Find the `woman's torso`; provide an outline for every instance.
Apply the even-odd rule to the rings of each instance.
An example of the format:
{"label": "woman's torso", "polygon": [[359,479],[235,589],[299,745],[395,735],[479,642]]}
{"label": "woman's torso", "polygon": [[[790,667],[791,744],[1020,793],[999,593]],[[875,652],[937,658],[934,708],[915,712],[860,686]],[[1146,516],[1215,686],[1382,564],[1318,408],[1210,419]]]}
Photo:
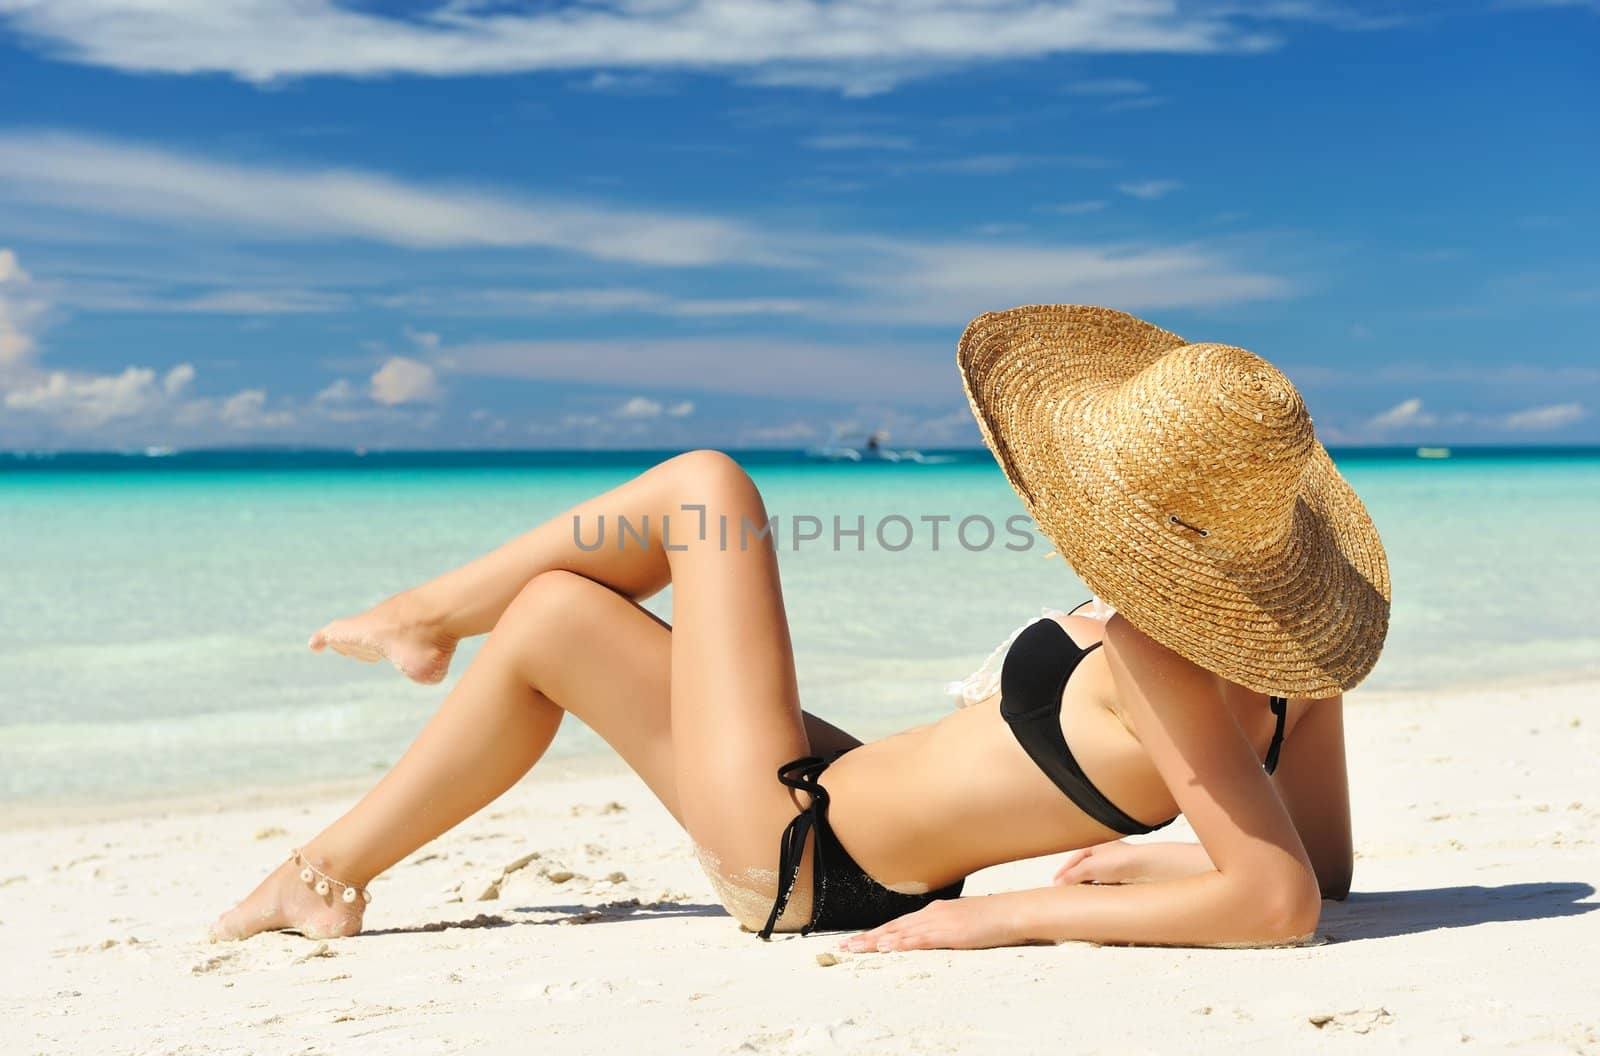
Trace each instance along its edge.
{"label": "woman's torso", "polygon": [[[823,779],[831,795],[829,818],[842,843],[867,873],[888,886],[903,890],[934,889],[990,865],[1092,845],[1120,836],[1083,813],[1029,758],[1000,713],[999,693],[937,721],[865,745],[838,759]],[[1060,717],[1064,739],[1089,780],[1122,811],[1149,825],[1177,814],[1176,801],[1122,716],[1104,649],[1095,649],[1083,657],[1063,691]],[[1265,696],[1222,681],[1223,694],[1248,738],[1264,756],[1275,723]],[[1100,640],[1105,624],[1087,617],[1065,616],[1059,621],[1080,647]],[[1306,704],[1291,700],[1287,724],[1291,728]]]}

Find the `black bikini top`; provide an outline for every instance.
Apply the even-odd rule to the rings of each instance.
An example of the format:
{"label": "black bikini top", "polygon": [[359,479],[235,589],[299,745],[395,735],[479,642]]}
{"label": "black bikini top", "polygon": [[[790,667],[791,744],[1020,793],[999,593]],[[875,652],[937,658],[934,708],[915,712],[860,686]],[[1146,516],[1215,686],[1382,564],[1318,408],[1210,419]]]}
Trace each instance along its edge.
{"label": "black bikini top", "polygon": [[[1171,823],[1172,819],[1148,826],[1119,809],[1089,780],[1066,743],[1060,724],[1061,697],[1074,670],[1100,643],[1080,648],[1054,618],[1044,618],[1027,627],[1014,640],[1001,671],[1001,713],[1022,747],[1050,780],[1089,816],[1114,831],[1127,835],[1146,834]],[[1262,766],[1270,776],[1276,769],[1283,739],[1286,715],[1286,698],[1272,697],[1269,704],[1276,719],[1275,731]]]}

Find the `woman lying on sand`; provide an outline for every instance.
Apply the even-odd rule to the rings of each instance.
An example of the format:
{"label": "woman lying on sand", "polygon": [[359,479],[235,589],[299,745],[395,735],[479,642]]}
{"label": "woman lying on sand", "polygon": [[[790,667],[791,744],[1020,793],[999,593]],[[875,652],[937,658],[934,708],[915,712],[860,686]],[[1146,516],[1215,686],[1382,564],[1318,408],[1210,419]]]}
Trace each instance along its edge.
{"label": "woman lying on sand", "polygon": [[[847,930],[846,949],[974,948],[1045,941],[1204,945],[1289,943],[1314,933],[1322,899],[1346,894],[1353,867],[1340,695],[1371,670],[1387,632],[1389,585],[1385,556],[1366,511],[1331,463],[1292,384],[1268,363],[1236,347],[1196,344],[1108,309],[1052,306],[983,315],[966,330],[958,354],[965,387],[985,438],[1033,518],[1087,584],[1117,611],[1107,622],[1076,614],[1034,622],[1009,647],[998,692],[940,720],[866,745],[801,708],[775,553],[769,539],[738,532],[768,521],[760,493],[734,460],[710,450],[679,455],[479,559],[313,635],[311,647],[394,664],[418,682],[439,682],[461,637],[489,633],[481,652],[403,758],[359,804],[301,848],[212,928],[219,939],[286,929],[321,938],[360,932],[370,880],[500,796],[540,759],[568,711],[599,733],[635,770],[688,833],[727,911],[750,931]],[[958,899],[964,877],[990,865],[1076,849],[1048,888]],[[602,518],[671,526],[670,539],[585,550]],[[1200,844],[1113,842],[1163,826],[1181,811]],[[667,627],[638,604],[671,583],[674,623]]]}

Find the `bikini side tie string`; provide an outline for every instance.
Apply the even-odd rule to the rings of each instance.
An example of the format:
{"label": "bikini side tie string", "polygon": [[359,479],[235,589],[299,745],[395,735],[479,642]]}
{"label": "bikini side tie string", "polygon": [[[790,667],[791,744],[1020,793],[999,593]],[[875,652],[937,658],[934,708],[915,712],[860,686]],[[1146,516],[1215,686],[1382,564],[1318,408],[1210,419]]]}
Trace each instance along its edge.
{"label": "bikini side tie string", "polygon": [[1277,766],[1284,737],[1287,700],[1282,697],[1271,697],[1269,703],[1271,710],[1276,718],[1275,731],[1263,764],[1265,772],[1269,775],[1273,774]]}
{"label": "bikini side tie string", "polygon": [[[778,781],[789,788],[807,793],[812,797],[810,805],[796,814],[786,827],[781,838],[778,870],[780,886],[767,922],[758,934],[761,939],[769,941],[778,920],[786,909],[801,867],[806,839],[815,826],[819,811],[826,811],[829,801],[828,792],[820,783],[820,776],[830,762],[814,755],[792,761],[777,771]],[[825,872],[822,860],[822,840],[816,843],[814,868],[817,873]],[[809,934],[812,926],[808,923],[800,929],[800,934]],[[820,897],[821,892],[814,892],[814,898]]]}

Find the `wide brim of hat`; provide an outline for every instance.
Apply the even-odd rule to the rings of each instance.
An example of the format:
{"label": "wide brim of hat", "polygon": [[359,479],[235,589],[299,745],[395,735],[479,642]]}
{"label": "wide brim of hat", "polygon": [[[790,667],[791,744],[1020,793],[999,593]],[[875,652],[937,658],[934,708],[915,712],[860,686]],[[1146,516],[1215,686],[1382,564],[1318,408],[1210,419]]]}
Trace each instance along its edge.
{"label": "wide brim of hat", "polygon": [[1319,442],[1303,474],[1292,527],[1278,542],[1242,553],[1223,553],[1192,532],[1176,530],[1166,515],[1120,485],[1111,457],[1079,413],[1089,402],[1184,343],[1182,338],[1124,313],[1085,305],[1027,306],[980,316],[965,331],[957,354],[964,385],[983,437],[1030,515],[1084,582],[1145,634],[1209,671],[1260,693],[1314,698],[1335,695],[1359,683],[1376,663],[1388,630],[1390,587],[1386,557],[1371,517]]}

